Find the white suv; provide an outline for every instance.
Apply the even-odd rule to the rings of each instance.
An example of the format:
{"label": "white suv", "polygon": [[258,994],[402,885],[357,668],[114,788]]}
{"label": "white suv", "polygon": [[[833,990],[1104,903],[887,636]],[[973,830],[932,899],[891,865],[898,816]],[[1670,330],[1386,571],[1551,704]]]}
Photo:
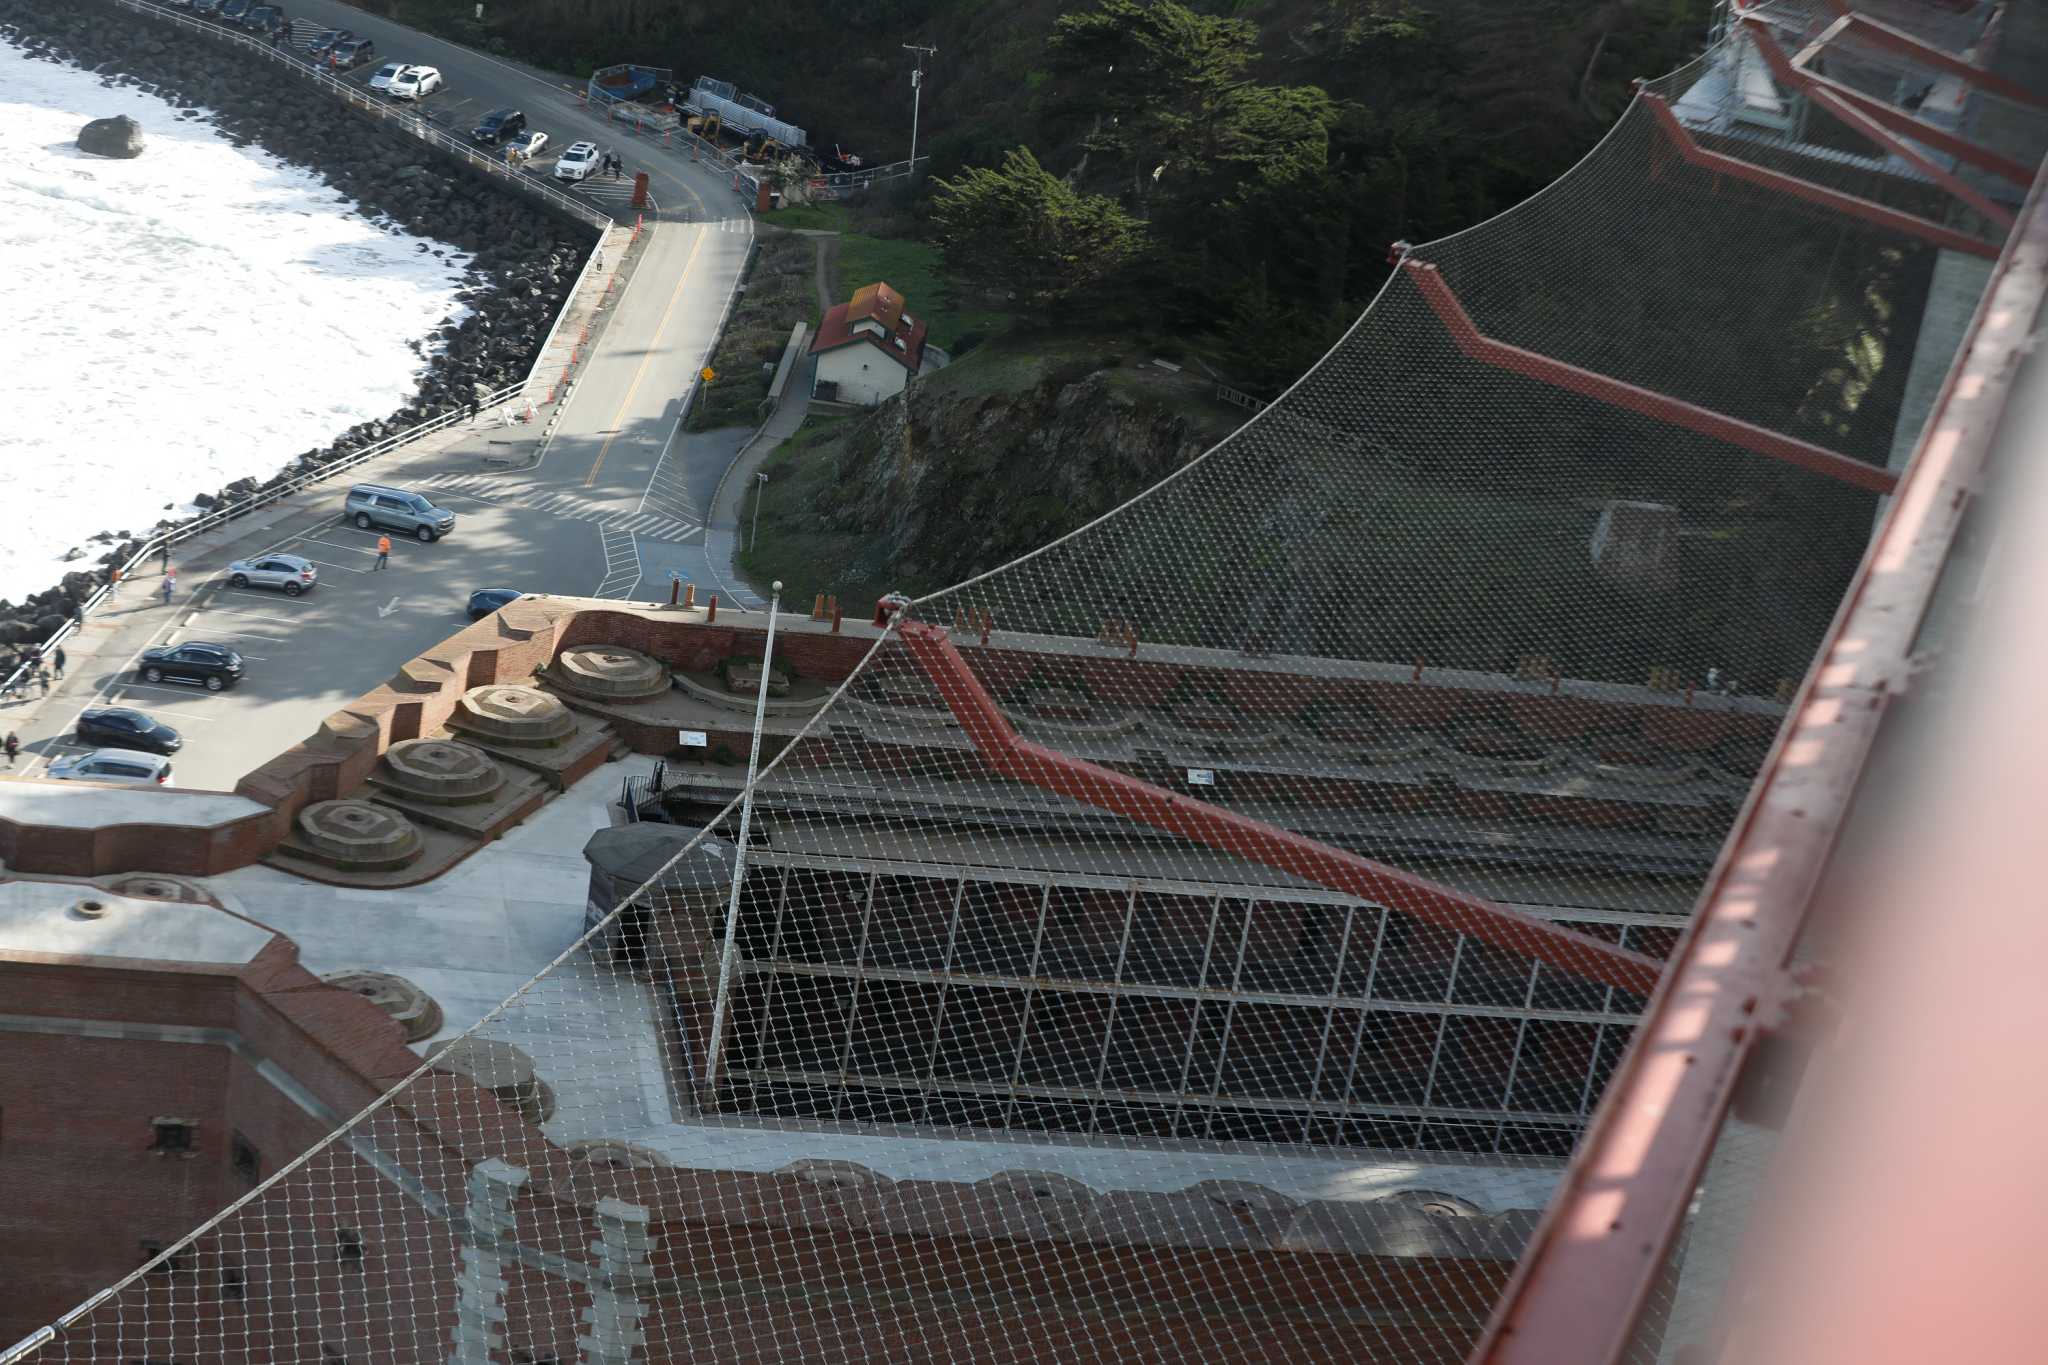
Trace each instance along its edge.
{"label": "white suv", "polygon": [[392,78],[386,92],[393,98],[409,100],[419,100],[441,88],[444,80],[438,69],[428,66],[410,66]]}
{"label": "white suv", "polygon": [[599,149],[594,142],[585,140],[572,143],[560,156],[554,170],[555,179],[579,181],[588,177],[595,171],[599,160]]}

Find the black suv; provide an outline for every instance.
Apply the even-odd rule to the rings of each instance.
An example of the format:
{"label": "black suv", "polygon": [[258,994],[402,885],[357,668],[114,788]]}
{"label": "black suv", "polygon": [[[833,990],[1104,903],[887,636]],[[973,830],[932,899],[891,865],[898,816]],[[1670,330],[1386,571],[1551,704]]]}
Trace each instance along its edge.
{"label": "black suv", "polygon": [[328,55],[328,64],[343,70],[352,70],[378,60],[374,42],[367,38],[354,38],[334,44]]}
{"label": "black suv", "polygon": [[497,146],[523,134],[527,126],[527,119],[523,112],[515,109],[503,108],[487,113],[471,133],[474,143],[483,146]]}
{"label": "black suv", "polygon": [[241,26],[250,32],[273,38],[281,31],[289,31],[289,20],[279,5],[259,4],[248,10],[241,20]]}
{"label": "black suv", "polygon": [[199,642],[192,642],[175,646],[162,646],[144,650],[138,662],[138,671],[146,682],[180,681],[200,684],[210,691],[218,691],[235,686],[241,680],[243,660],[239,654],[223,645]]}

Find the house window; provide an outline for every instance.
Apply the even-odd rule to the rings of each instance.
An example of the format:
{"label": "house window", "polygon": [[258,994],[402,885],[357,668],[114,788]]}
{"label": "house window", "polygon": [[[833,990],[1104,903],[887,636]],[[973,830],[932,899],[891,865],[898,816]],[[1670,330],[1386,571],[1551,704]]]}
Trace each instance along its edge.
{"label": "house window", "polygon": [[235,1174],[247,1183],[253,1185],[260,1179],[260,1153],[247,1138],[238,1132],[233,1132],[231,1146],[231,1167]]}
{"label": "house window", "polygon": [[151,1150],[160,1153],[189,1153],[196,1150],[196,1124],[175,1118],[158,1118],[152,1120],[153,1138]]}

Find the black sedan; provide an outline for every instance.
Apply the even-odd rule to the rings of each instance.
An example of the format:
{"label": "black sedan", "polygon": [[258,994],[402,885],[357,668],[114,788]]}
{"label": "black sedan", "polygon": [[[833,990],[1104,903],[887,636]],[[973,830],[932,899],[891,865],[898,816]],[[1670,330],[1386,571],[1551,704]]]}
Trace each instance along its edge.
{"label": "black sedan", "polygon": [[499,588],[480,590],[473,593],[468,600],[467,613],[471,621],[479,620],[524,595],[521,590]]}
{"label": "black sedan", "polygon": [[138,671],[145,682],[158,683],[169,681],[196,683],[213,692],[236,686],[241,679],[243,660],[239,654],[224,645],[200,642],[190,642],[182,645],[155,647],[144,651],[138,662]]}
{"label": "black sedan", "polygon": [[140,712],[123,708],[93,708],[81,713],[76,723],[77,737],[80,743],[170,755],[182,748],[183,739],[176,730],[155,720]]}

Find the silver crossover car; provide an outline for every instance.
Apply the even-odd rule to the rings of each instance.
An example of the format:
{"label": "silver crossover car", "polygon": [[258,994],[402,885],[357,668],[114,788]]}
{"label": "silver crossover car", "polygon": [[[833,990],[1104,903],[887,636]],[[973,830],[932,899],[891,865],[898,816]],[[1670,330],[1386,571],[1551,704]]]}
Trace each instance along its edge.
{"label": "silver crossover car", "polygon": [[317,568],[312,562],[300,556],[289,554],[268,554],[251,559],[233,561],[227,570],[229,584],[238,588],[254,586],[279,589],[289,596],[297,596],[315,586],[317,579]]}

